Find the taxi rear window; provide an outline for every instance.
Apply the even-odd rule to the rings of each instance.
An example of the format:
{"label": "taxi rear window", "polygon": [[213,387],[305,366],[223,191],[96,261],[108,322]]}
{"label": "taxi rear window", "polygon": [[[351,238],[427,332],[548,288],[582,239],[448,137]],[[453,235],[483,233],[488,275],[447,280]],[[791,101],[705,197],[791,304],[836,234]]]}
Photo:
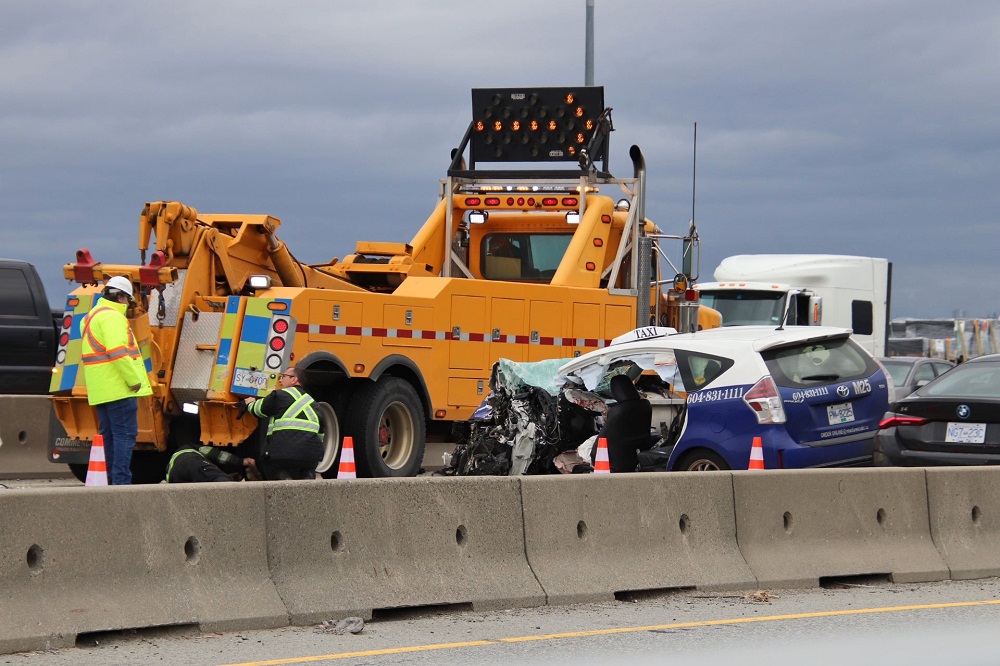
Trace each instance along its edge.
{"label": "taxi rear window", "polygon": [[675,352],[678,362],[678,366],[684,385],[684,389],[688,391],[698,390],[706,387],[734,364],[732,359],[685,350],[676,350]]}
{"label": "taxi rear window", "polygon": [[811,341],[769,350],[762,352],[762,356],[776,384],[786,387],[809,387],[868,377],[877,370],[877,363],[853,341],[848,338],[838,338],[829,340]]}

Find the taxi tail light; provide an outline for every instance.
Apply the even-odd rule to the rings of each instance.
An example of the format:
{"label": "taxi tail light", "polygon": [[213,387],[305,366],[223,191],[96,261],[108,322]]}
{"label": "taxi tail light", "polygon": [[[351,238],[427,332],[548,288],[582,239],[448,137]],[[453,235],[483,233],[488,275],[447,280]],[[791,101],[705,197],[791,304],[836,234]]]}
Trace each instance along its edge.
{"label": "taxi tail light", "polygon": [[927,418],[908,416],[892,413],[887,413],[879,423],[879,429],[883,429],[902,426],[920,426],[930,422]]}
{"label": "taxi tail light", "polygon": [[754,411],[759,424],[777,424],[786,422],[786,415],[780,397],[771,376],[765,376],[758,381],[743,397],[744,402]]}
{"label": "taxi tail light", "polygon": [[878,359],[876,357],[875,362],[882,371],[884,378],[886,382],[887,390],[888,395],[891,396],[895,393],[895,386],[890,373],[883,363]]}

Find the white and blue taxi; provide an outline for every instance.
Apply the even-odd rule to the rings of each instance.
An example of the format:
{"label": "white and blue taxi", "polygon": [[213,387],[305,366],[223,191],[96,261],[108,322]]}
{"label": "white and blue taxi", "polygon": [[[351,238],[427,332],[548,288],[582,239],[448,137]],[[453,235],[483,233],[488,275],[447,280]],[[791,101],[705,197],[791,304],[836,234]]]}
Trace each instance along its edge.
{"label": "white and blue taxi", "polygon": [[619,337],[610,346],[581,356],[562,365],[559,374],[591,391],[617,369],[630,364],[643,373],[638,383],[651,379],[667,385],[672,393],[685,396],[675,418],[683,420],[681,427],[670,429],[676,433],[668,464],[670,470],[747,469],[754,437],[761,437],[766,468],[799,468],[871,464],[874,436],[887,407],[892,384],[882,367],[870,354],[851,339],[849,329],[826,327],[721,327],[687,334],[674,334],[672,329],[642,328]]}

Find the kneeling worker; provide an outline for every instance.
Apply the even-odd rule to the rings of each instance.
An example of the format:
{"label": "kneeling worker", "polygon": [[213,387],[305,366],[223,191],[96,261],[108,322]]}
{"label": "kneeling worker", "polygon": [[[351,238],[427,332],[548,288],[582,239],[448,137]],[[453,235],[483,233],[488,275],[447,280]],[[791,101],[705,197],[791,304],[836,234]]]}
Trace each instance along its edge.
{"label": "kneeling worker", "polygon": [[[173,454],[168,464],[166,479],[168,483],[223,482],[238,480],[244,477],[243,468],[249,461],[217,447],[211,446],[202,446],[195,448],[183,448]],[[225,470],[231,470],[228,474]]]}
{"label": "kneeling worker", "polygon": [[249,396],[245,401],[249,406],[249,412],[260,419],[269,419],[266,440],[262,454],[257,459],[257,466],[265,480],[298,479],[311,479],[315,477],[315,470],[323,455],[323,442],[320,436],[320,423],[313,405],[314,399],[302,389],[302,372],[297,368],[290,368],[279,376],[279,388],[260,400]]}

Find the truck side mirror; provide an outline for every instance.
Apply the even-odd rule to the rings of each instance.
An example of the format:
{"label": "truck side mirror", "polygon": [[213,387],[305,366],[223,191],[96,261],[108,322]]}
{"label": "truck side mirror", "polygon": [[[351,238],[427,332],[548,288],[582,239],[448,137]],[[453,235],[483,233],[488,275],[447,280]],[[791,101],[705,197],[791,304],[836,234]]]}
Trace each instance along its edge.
{"label": "truck side mirror", "polygon": [[808,325],[822,325],[822,297],[813,295],[809,297],[809,320]]}

